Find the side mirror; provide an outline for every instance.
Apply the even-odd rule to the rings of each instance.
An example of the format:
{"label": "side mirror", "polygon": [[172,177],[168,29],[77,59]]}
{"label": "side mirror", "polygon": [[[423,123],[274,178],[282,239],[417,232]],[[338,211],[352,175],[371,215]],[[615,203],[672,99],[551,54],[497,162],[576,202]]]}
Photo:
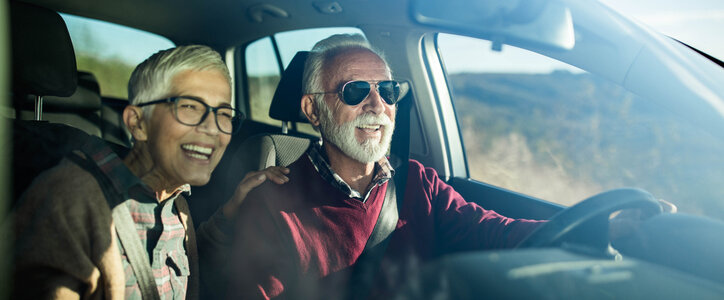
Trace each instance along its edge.
{"label": "side mirror", "polygon": [[526,48],[533,47],[554,50],[571,50],[575,44],[574,28],[569,8],[559,1],[550,0],[413,0],[411,6],[412,19],[423,25],[433,26],[446,29],[453,32],[492,40],[494,49],[499,50],[505,44],[520,46]]}

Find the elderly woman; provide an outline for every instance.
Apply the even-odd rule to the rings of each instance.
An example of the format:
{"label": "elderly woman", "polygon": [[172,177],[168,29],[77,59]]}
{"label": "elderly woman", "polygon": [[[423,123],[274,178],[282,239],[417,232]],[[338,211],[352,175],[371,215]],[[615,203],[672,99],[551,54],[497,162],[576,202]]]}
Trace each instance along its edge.
{"label": "elderly woman", "polygon": [[[82,148],[39,176],[24,195],[15,215],[16,251],[14,273],[14,296],[25,298],[85,298],[176,299],[197,297],[199,284],[197,255],[194,228],[189,216],[188,206],[182,195],[193,185],[206,185],[241,120],[241,113],[231,106],[231,78],[219,54],[206,46],[181,46],[156,53],[138,66],[134,71],[129,82],[129,98],[132,104],[123,111],[123,120],[134,142],[129,154],[121,159],[101,141],[93,138]],[[273,167],[262,171],[248,174],[240,184],[233,198],[206,224],[202,224],[199,234],[224,234],[219,221],[233,215],[248,191],[268,179],[278,183],[285,183],[287,169]],[[207,237],[205,243],[212,243],[220,238]]]}

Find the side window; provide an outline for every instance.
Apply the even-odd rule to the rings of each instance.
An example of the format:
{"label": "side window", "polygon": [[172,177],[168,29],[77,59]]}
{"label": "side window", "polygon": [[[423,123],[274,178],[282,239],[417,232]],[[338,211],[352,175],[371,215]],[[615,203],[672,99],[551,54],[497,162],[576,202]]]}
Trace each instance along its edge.
{"label": "side window", "polygon": [[246,47],[244,59],[246,63],[246,87],[248,91],[250,106],[248,116],[251,120],[273,125],[279,125],[280,122],[272,119],[269,115],[270,104],[276,88],[281,76],[281,71],[277,62],[271,37],[265,37],[250,44]]}
{"label": "side window", "polygon": [[[277,85],[280,79],[281,71],[286,67],[297,52],[310,50],[316,42],[333,34],[342,33],[363,33],[358,28],[344,27],[342,28],[323,28],[299,30],[278,33],[273,36],[265,37],[254,42],[242,49],[243,53],[246,76],[245,82],[249,97],[249,110],[247,114],[251,120],[280,127],[282,122],[269,118],[269,108]],[[292,124],[290,128],[308,134],[318,135],[309,124],[303,123]]]}
{"label": "side window", "polygon": [[493,51],[490,42],[472,38],[438,34],[437,44],[445,67],[463,140],[470,178],[560,204],[570,205],[605,190],[624,187],[639,187],[676,204],[681,211],[702,214],[724,210],[724,205],[714,199],[724,199],[724,191],[718,187],[724,180],[724,173],[717,166],[724,165],[724,143],[648,99],[631,93],[614,83],[561,62],[529,51],[505,45],[501,51]]}
{"label": "side window", "polygon": [[157,51],[173,47],[174,45],[171,41],[161,36],[116,24],[65,14],[61,14],[68,28],[74,47],[78,70],[92,73],[98,81],[103,96],[116,98],[127,99],[127,84],[132,71],[138,64]]}

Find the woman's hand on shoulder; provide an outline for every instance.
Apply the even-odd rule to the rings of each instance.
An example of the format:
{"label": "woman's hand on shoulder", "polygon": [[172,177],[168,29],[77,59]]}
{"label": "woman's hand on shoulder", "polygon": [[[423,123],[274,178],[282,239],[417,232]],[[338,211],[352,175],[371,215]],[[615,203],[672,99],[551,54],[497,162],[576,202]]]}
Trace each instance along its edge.
{"label": "woman's hand on shoulder", "polygon": [[269,180],[277,184],[283,184],[289,181],[289,178],[285,175],[289,174],[289,169],[285,167],[276,166],[272,166],[263,170],[247,173],[237,187],[235,192],[231,199],[223,206],[223,213],[226,218],[230,218],[234,216],[238,208],[245,199],[249,192],[267,180]]}

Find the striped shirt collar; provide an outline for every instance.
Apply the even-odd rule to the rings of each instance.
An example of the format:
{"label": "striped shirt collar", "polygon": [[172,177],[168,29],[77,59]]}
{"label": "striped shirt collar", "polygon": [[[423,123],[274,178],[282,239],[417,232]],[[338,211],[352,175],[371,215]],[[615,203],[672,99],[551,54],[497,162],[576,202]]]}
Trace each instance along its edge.
{"label": "striped shirt collar", "polygon": [[393,176],[395,171],[386,157],[383,156],[380,160],[375,163],[374,176],[368,187],[364,196],[360,192],[353,189],[330,167],[327,156],[320,139],[318,142],[312,144],[307,151],[307,155],[317,171],[323,179],[331,184],[344,194],[352,198],[365,202],[369,196],[373,188],[386,182]]}

